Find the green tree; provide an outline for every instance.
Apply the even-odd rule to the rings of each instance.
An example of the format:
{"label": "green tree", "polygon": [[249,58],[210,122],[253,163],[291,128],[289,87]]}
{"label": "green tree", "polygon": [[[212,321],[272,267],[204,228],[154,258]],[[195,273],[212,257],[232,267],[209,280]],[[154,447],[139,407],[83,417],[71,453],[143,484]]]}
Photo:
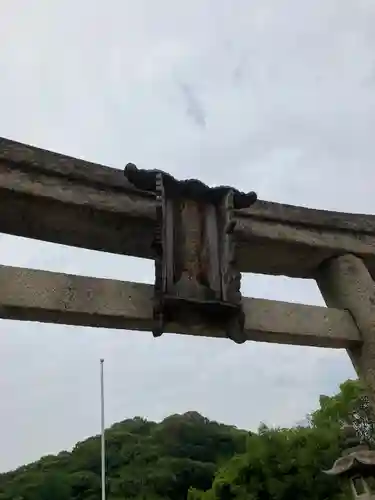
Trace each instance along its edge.
{"label": "green tree", "polygon": [[50,473],[43,476],[41,483],[35,494],[35,500],[71,500],[72,496],[72,491],[68,476],[62,473],[54,472],[55,473]]}
{"label": "green tree", "polygon": [[[348,381],[341,385],[338,395],[320,397],[320,407],[310,415],[308,428],[270,429],[264,425],[260,426],[257,433],[251,433],[211,421],[195,412],[171,416],[157,424],[138,417],[118,423],[107,430],[107,491],[109,500],[185,500],[188,495],[189,500],[284,500],[292,498],[302,498],[306,500],[343,500],[345,493],[340,492],[338,480],[322,474],[322,469],[330,468],[339,454],[340,422],[350,420],[360,432],[373,436],[372,418],[365,392],[358,381]],[[55,456],[47,456],[36,462],[0,476],[0,500],[93,500],[100,497],[100,436],[95,436],[76,445],[72,452],[62,452]]]}
{"label": "green tree", "polygon": [[369,442],[374,434],[374,429],[371,408],[363,386],[358,380],[348,380],[340,386],[340,392],[333,396],[320,396],[320,408],[309,416],[310,425],[306,428],[300,427],[292,429],[269,429],[263,423],[259,428],[258,433],[250,435],[247,440],[247,449],[245,453],[236,455],[217,471],[211,488],[204,492],[194,488],[189,489],[188,500],[252,500],[282,500],[290,498],[304,498],[304,500],[316,500],[321,499],[342,500],[347,498],[347,492],[342,492],[338,481],[323,474],[322,470],[330,468],[339,455],[341,438],[340,427],[343,422],[351,422],[361,437]]}
{"label": "green tree", "polygon": [[[239,500],[252,498],[262,500],[287,500],[291,498],[303,498],[307,500],[318,500],[326,498],[335,499],[340,492],[338,483],[322,473],[322,468],[329,467],[338,454],[338,442],[333,440],[329,430],[307,428],[287,429],[263,429],[261,432],[250,437],[246,453],[236,456],[218,471],[210,491],[201,494],[201,500]],[[190,499],[199,499],[199,492],[192,490],[190,494]]]}
{"label": "green tree", "polygon": [[346,422],[352,424],[360,438],[371,445],[374,445],[375,429],[375,422],[372,409],[364,386],[360,380],[348,380],[340,385],[340,389],[339,393],[333,396],[320,396],[320,408],[310,415],[310,422],[312,426],[322,428],[329,426],[334,432],[338,432],[341,425]]}
{"label": "green tree", "polygon": [[[247,432],[209,420],[194,412],[189,412],[184,415],[172,415],[159,424],[137,417],[116,424],[106,431],[108,481],[107,488],[109,499],[185,500],[190,486],[201,490],[210,488],[215,474],[219,466],[235,454],[245,451]],[[45,495],[56,500],[66,500],[93,500],[100,497],[100,436],[94,436],[76,445],[71,453],[63,452],[55,456],[49,456],[15,471],[0,475],[0,500],[44,500]],[[59,489],[59,493],[50,493]]]}

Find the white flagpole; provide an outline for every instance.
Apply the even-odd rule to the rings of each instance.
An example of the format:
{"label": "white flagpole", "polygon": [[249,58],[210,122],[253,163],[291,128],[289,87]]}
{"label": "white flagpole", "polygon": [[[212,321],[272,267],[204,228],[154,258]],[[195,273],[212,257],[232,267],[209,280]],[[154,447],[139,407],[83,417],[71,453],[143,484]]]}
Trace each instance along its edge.
{"label": "white flagpole", "polygon": [[100,376],[101,398],[101,499],[106,500],[106,469],[105,465],[106,461],[105,456],[105,433],[104,410],[104,359],[100,359]]}

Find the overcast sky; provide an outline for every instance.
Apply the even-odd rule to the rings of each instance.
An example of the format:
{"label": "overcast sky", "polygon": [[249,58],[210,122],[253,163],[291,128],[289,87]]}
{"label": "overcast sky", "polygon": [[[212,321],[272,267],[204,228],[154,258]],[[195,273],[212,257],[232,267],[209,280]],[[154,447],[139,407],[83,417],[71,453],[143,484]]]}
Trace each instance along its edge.
{"label": "overcast sky", "polygon": [[[167,0],[14,0],[2,3],[0,22],[0,136],[119,168],[131,161],[144,168],[162,168],[181,178],[197,176],[209,184],[231,184],[246,190],[256,190],[262,199],[341,211],[375,213],[374,183],[375,75],[375,3],[371,0],[191,0],[187,2]],[[239,346],[225,340],[190,338],[168,334],[156,340],[148,333],[89,329],[2,321],[0,341],[0,443],[0,470],[6,470],[49,453],[71,448],[75,443],[99,431],[99,357],[105,357],[107,425],[137,415],[159,420],[172,413],[196,410],[210,418],[254,430],[261,421],[275,425],[292,425],[317,406],[320,393],[334,394],[342,380],[355,375],[345,352],[254,343]],[[94,276],[153,282],[153,262],[1,236],[0,263]],[[244,295],[316,304],[324,304],[314,282],[248,275],[244,276]]]}

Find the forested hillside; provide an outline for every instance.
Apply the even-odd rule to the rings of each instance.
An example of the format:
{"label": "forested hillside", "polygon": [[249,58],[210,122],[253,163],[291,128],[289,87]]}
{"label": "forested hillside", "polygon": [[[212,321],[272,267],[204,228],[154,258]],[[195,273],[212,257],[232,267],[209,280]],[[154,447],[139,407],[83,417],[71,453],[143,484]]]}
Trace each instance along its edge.
{"label": "forested hillside", "polygon": [[[171,416],[158,424],[138,417],[115,424],[107,432],[108,500],[132,499],[143,500],[232,500],[289,500],[294,497],[309,500],[337,500],[346,498],[339,488],[338,481],[321,473],[322,469],[329,468],[339,453],[339,424],[342,419],[351,419],[363,438],[371,440],[373,431],[366,399],[358,382],[347,381],[335,397],[320,397],[320,408],[309,417],[309,426],[286,429],[269,429],[262,424],[256,434],[208,420],[195,412]],[[47,456],[36,462],[0,476],[0,500],[97,500],[100,496],[100,437],[96,436],[77,444],[71,452],[62,452],[56,456]]]}

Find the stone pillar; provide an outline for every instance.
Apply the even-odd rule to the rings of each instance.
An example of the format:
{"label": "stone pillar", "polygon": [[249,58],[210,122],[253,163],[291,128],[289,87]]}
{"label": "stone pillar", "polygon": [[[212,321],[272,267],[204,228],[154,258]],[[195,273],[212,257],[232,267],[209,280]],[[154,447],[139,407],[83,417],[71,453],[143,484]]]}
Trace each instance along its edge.
{"label": "stone pillar", "polygon": [[351,254],[348,254],[333,258],[323,264],[317,273],[316,280],[327,306],[335,308],[346,309],[351,313],[357,325],[364,343],[356,348],[352,349],[348,352],[359,377],[364,381],[369,393],[369,397],[374,411],[375,411],[375,284],[364,262],[356,256]]}

